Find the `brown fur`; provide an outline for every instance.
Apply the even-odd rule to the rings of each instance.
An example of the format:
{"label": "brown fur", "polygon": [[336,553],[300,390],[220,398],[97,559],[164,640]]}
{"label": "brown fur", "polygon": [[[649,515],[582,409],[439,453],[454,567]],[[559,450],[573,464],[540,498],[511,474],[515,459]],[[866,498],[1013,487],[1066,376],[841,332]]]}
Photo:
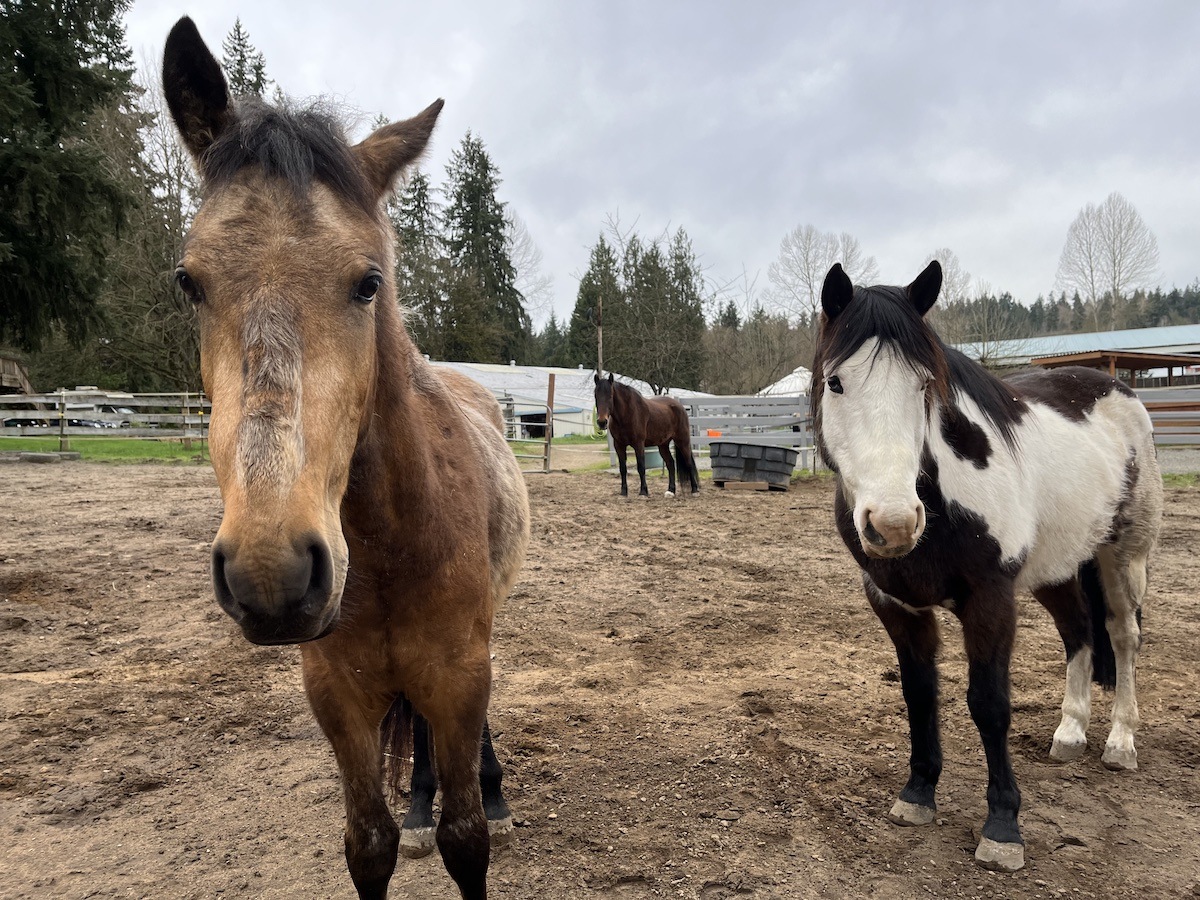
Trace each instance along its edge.
{"label": "brown fur", "polygon": [[[306,186],[250,161],[221,184],[209,183],[180,261],[199,306],[202,374],[213,405],[210,446],[226,510],[214,547],[214,576],[229,607],[251,608],[269,627],[238,619],[251,640],[301,643],[304,678],[312,709],[335,750],[347,799],[347,861],[361,897],[383,897],[396,857],[397,830],[381,794],[380,723],[397,697],[404,694],[431,725],[444,797],[438,840],[446,866],[466,897],[484,896],[488,838],[478,788],[480,743],[491,683],[490,644],[493,616],[517,577],[528,544],[529,510],[522,475],[503,437],[499,408],[491,394],[462,376],[437,371],[417,351],[401,323],[392,280],[392,234],[379,205],[400,171],[422,151],[440,108],[440,101],[412,120],[387,126],[349,150],[376,199],[371,211],[318,175]],[[164,85],[187,146],[200,157],[222,138],[232,114],[204,107],[211,57],[188,20],[182,20],[168,40]],[[352,299],[363,278],[374,271],[383,281],[370,303]],[[289,593],[295,570],[308,591],[299,603]],[[318,590],[325,565],[330,586],[326,596]]]}

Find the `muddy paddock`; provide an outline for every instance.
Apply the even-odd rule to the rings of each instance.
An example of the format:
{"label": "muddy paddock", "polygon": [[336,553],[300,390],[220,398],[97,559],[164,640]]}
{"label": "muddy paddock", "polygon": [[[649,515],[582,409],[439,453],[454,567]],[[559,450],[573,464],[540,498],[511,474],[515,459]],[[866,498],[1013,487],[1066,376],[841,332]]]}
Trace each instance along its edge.
{"label": "muddy paddock", "polygon": [[[907,773],[907,728],[892,649],[861,594],[859,579],[831,527],[831,483],[799,483],[786,495],[705,490],[696,499],[620,501],[615,478],[597,475],[529,476],[535,526],[528,565],[498,623],[492,724],[518,829],[517,845],[494,852],[490,880],[494,897],[1195,897],[1200,889],[1200,712],[1197,707],[1200,624],[1196,594],[1200,490],[1169,490],[1163,546],[1153,573],[1140,668],[1139,772],[1108,773],[1097,758],[1107,732],[1107,700],[1098,696],[1087,755],[1062,767],[1046,758],[1062,695],[1065,660],[1048,616],[1024,597],[1014,674],[1013,752],[1022,792],[1028,867],[1011,877],[983,872],[971,859],[985,810],[983,755],[965,705],[965,670],[957,624],[943,617],[943,728],[946,756],[937,823],[922,829],[897,829],[884,818]],[[207,583],[207,551],[221,512],[213,477],[205,467],[114,467],[69,463],[56,466],[6,465],[0,471],[0,892],[4,898],[353,898],[342,855],[343,809],[334,761],[305,704],[296,650],[252,648],[216,606]],[[397,866],[392,896],[452,898],[456,893],[437,856]]]}

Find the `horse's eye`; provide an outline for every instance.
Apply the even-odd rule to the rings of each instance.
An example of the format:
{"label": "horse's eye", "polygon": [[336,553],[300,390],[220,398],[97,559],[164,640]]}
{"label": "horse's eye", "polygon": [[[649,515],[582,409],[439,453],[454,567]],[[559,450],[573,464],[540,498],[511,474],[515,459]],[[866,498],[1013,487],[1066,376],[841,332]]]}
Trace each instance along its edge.
{"label": "horse's eye", "polygon": [[184,268],[181,266],[175,270],[175,281],[180,290],[194,303],[199,303],[202,299],[202,295],[197,285]]}
{"label": "horse's eye", "polygon": [[372,272],[367,275],[360,281],[355,290],[354,299],[361,303],[370,303],[376,295],[382,283],[382,276],[376,272]]}
{"label": "horse's eye", "polygon": [[837,376],[830,376],[826,381],[828,389],[835,393],[839,394],[843,394],[843,387],[839,377]]}

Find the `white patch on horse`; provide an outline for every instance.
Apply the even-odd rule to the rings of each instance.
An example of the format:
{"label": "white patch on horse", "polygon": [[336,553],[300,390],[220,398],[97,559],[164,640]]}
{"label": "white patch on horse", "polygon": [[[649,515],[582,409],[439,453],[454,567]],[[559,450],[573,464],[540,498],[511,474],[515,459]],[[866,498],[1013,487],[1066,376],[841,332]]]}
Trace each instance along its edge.
{"label": "white patch on horse", "polygon": [[1137,401],[1115,392],[1099,400],[1084,421],[1071,421],[1045,404],[1030,401],[1028,412],[1014,428],[1014,446],[1010,446],[970,398],[956,392],[953,399],[961,413],[985,432],[993,451],[984,470],[957,456],[937,428],[930,428],[929,448],[938,465],[939,482],[944,498],[980,516],[999,545],[1003,564],[1024,559],[1016,584],[1018,590],[1067,581],[1109,535],[1113,518],[1124,494],[1126,462],[1144,434],[1136,419],[1145,412]]}

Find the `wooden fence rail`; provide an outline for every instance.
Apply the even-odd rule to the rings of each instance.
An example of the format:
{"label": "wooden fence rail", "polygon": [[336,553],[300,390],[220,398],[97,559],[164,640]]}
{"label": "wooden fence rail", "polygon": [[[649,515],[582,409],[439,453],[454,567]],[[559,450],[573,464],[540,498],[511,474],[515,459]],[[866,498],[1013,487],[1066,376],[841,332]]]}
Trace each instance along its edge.
{"label": "wooden fence rail", "polygon": [[73,437],[105,437],[169,439],[205,439],[211,404],[202,393],[181,393],[132,394],[97,391],[60,391],[51,393],[0,395],[0,437],[59,437],[61,441]]}
{"label": "wooden fence rail", "polygon": [[707,451],[710,442],[721,440],[758,445],[793,448],[800,454],[800,467],[813,470],[817,464],[807,395],[783,396],[742,396],[684,397],[680,398],[688,412],[692,433],[693,451]]}

